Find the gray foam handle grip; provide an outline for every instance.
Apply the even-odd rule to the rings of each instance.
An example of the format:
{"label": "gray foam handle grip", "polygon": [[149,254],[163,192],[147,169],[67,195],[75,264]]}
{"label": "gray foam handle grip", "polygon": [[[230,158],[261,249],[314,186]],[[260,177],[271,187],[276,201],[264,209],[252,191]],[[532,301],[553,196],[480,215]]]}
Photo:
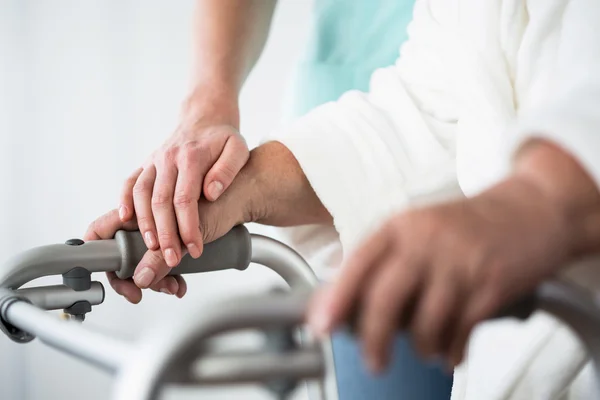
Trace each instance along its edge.
{"label": "gray foam handle grip", "polygon": [[[242,225],[233,228],[225,235],[215,241],[205,245],[202,255],[197,260],[188,255],[184,256],[179,265],[171,270],[170,275],[176,275],[234,269],[243,270],[247,268],[251,260],[251,240],[249,231]],[[118,231],[115,236],[121,255],[121,267],[116,273],[119,278],[124,279],[132,277],[136,267],[146,252],[147,248],[139,231]]]}

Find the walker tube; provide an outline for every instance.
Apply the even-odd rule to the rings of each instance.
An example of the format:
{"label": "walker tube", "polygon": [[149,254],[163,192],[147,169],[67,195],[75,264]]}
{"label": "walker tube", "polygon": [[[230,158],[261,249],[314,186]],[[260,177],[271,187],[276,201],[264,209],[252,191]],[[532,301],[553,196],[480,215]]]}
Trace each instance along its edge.
{"label": "walker tube", "polygon": [[[312,269],[298,253],[286,245],[271,238],[260,235],[252,234],[252,262],[264,265],[274,271],[284,279],[293,290],[313,290],[319,283],[317,277]],[[332,400],[338,400],[338,391],[331,338],[322,341],[322,345],[325,362],[330,368],[326,368],[324,380],[315,384],[308,384],[309,399],[325,398]],[[315,339],[305,334],[301,340],[306,344],[314,343]]]}
{"label": "walker tube", "polygon": [[24,289],[20,289],[15,292],[27,299],[34,305],[45,310],[55,310],[68,308],[77,302],[84,301],[89,302],[91,306],[100,305],[104,300],[105,294],[103,286],[100,282],[92,282],[89,290],[81,291],[76,291],[65,285],[58,285],[28,288]]}
{"label": "walker tube", "polygon": [[245,354],[234,353],[213,355],[203,355],[193,369],[191,383],[206,385],[215,384],[215,385],[265,382],[292,377],[297,380],[321,379],[325,368],[322,351],[315,347],[309,347],[287,352],[279,353],[266,353],[262,352]]}
{"label": "walker tube", "polygon": [[86,329],[79,322],[71,321],[63,321],[45,311],[23,301],[16,301],[7,305],[2,311],[2,318],[12,325],[16,326],[32,335],[36,336],[45,343],[59,350],[91,363],[114,373],[128,361],[132,352],[130,344]]}

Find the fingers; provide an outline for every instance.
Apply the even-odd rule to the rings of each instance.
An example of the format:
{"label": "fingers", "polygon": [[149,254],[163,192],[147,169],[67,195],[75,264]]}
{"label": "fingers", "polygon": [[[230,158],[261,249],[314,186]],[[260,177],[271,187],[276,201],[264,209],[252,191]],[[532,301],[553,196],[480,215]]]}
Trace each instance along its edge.
{"label": "fingers", "polygon": [[369,368],[375,373],[379,372],[387,366],[393,338],[399,330],[403,314],[409,312],[410,302],[418,288],[421,281],[419,272],[410,265],[399,265],[397,257],[389,256],[380,269],[371,272],[375,274],[365,294],[360,311],[359,331],[363,346],[363,352]]}
{"label": "fingers", "polygon": [[385,230],[384,228],[374,235],[350,257],[342,273],[322,300],[321,306],[315,308],[313,312],[309,314],[308,321],[315,334],[319,336],[326,336],[333,329],[348,318],[360,294],[360,289],[371,269],[385,253],[390,245]]}
{"label": "fingers", "polygon": [[[107,277],[110,285],[116,293],[126,298],[131,304],[138,304],[142,298],[142,290],[136,285],[132,279],[123,280],[118,278],[114,272],[108,272]],[[155,291],[171,295],[175,295],[179,298],[181,298],[187,293],[187,285],[184,279],[180,276],[167,276],[152,285],[151,289]]]}
{"label": "fingers", "polygon": [[177,178],[177,169],[175,165],[169,162],[164,162],[157,169],[157,175],[153,190],[152,199],[152,210],[156,226],[157,237],[165,260],[171,268],[177,265],[181,256],[181,249],[175,212],[173,202],[175,189],[175,185]]}
{"label": "fingers", "polygon": [[134,273],[133,280],[138,287],[144,289],[151,287],[166,276],[167,276],[171,268],[166,263],[161,252],[159,251],[147,251],[143,258],[139,263]]}
{"label": "fingers", "polygon": [[182,276],[176,275],[171,275],[165,277],[152,285],[150,289],[154,291],[159,292],[170,295],[174,295],[179,298],[181,298],[186,294],[187,290],[187,285],[185,281]]}
{"label": "fingers", "polygon": [[178,284],[178,289],[176,293],[175,294],[178,298],[182,298],[187,292],[187,284],[185,280],[182,276],[178,275],[177,275],[175,276],[174,276]]}
{"label": "fingers", "polygon": [[139,177],[143,170],[143,168],[138,168],[140,169],[135,170],[131,176],[127,178],[123,186],[121,193],[120,204],[118,210],[121,221],[126,222],[132,219],[135,214],[135,210],[133,194],[133,189]]}
{"label": "fingers", "polygon": [[205,176],[203,192],[207,200],[212,201],[217,200],[222,193],[228,188],[236,176],[249,159],[249,152],[246,144],[243,138],[239,135],[232,135],[227,140],[220,156]]}
{"label": "fingers", "polygon": [[174,276],[166,276],[155,283],[150,287],[153,291],[160,292],[168,295],[172,295],[176,294],[179,290],[179,284]]}
{"label": "fingers", "polygon": [[114,290],[119,294],[123,296],[131,303],[136,304],[140,302],[142,298],[142,289],[149,288],[155,291],[177,296],[181,298],[187,293],[187,285],[184,279],[180,276],[166,276],[172,270],[166,264],[159,251],[148,251],[140,262],[135,272],[133,279],[129,279],[123,280],[118,278],[114,272],[107,273],[109,283]]}
{"label": "fingers", "polygon": [[455,277],[445,269],[437,269],[429,272],[433,272],[428,281],[428,286],[419,302],[411,324],[411,330],[415,345],[421,356],[427,358],[442,356],[448,356],[447,352],[453,336],[452,328],[457,321],[460,314],[459,292]]}
{"label": "fingers", "polygon": [[115,233],[120,229],[131,230],[137,229],[137,223],[135,220],[129,221],[125,223],[121,221],[117,210],[111,210],[111,211],[103,215],[97,219],[91,224],[89,225],[88,229],[84,235],[83,240],[86,241],[108,239],[113,238]]}
{"label": "fingers", "polygon": [[115,292],[120,295],[126,298],[130,302],[134,304],[138,304],[142,298],[142,294],[141,289],[136,286],[132,279],[123,280],[118,278],[114,272],[108,272],[107,276],[109,283]]}
{"label": "fingers", "polygon": [[143,235],[145,244],[151,250],[156,250],[158,247],[158,241],[156,238],[156,229],[152,209],[152,197],[156,176],[156,169],[154,165],[150,165],[144,168],[133,187],[133,195],[135,212],[140,231]]}
{"label": "fingers", "polygon": [[199,169],[195,158],[186,158],[178,175],[175,190],[174,205],[179,234],[181,241],[186,247],[190,255],[194,258],[198,258],[201,254],[203,247],[202,232],[200,231],[198,202],[200,197],[203,178],[203,174],[199,174]]}

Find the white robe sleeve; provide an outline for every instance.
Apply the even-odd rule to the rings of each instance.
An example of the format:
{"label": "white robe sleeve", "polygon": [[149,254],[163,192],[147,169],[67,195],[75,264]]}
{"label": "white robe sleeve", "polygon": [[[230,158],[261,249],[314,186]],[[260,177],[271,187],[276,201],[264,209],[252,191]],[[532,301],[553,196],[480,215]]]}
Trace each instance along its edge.
{"label": "white robe sleeve", "polygon": [[[444,53],[449,51],[446,42],[452,25],[451,14],[442,11],[456,7],[451,0],[425,0],[416,3],[414,19],[409,28],[409,40],[403,47],[397,65],[375,71],[372,75],[369,93],[348,92],[337,101],[322,105],[269,138],[283,143],[295,156],[317,195],[333,217],[345,253],[395,210],[403,208],[412,203],[455,196],[459,193],[455,170],[454,136],[457,117],[450,84],[448,65],[444,61]],[[439,15],[431,14],[434,9]]]}
{"label": "white robe sleeve", "polygon": [[563,15],[557,62],[555,67],[553,95],[547,97],[546,100],[527,110],[520,116],[515,140],[511,149],[514,154],[524,143],[533,138],[543,138],[551,141],[558,145],[576,158],[600,187],[600,4],[598,0],[571,0],[567,5]]}

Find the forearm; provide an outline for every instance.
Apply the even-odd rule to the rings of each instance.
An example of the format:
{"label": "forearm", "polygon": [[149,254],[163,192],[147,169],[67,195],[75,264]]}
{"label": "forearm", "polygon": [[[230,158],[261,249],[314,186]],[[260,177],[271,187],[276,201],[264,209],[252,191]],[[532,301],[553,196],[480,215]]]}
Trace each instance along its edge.
{"label": "forearm", "polygon": [[243,210],[242,222],[253,222],[274,226],[292,226],[310,224],[332,224],[332,218],[315,193],[294,156],[285,146],[278,142],[269,142],[253,150],[247,163],[233,183],[226,195],[230,198],[224,200],[229,203],[228,209],[235,208]]}
{"label": "forearm", "polygon": [[260,56],[268,35],[276,0],[197,0],[194,20],[193,39],[193,50],[194,58],[192,78],[192,94],[209,90],[215,92],[215,96],[227,96],[236,98],[246,78]]}

